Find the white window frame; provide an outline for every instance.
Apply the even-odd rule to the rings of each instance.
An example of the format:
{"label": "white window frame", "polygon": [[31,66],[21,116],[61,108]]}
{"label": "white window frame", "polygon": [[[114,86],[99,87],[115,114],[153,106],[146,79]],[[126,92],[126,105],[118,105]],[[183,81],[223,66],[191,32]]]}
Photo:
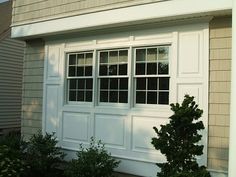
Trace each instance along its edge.
{"label": "white window frame", "polygon": [[[142,45],[135,45],[127,46],[120,47],[112,46],[108,48],[93,48],[82,50],[77,50],[69,51],[65,53],[66,57],[66,65],[65,92],[66,98],[64,99],[66,105],[75,105],[99,107],[103,108],[109,107],[126,108],[126,109],[130,108],[137,109],[143,108],[148,109],[154,109],[167,110],[171,99],[171,70],[172,64],[171,66],[172,54],[172,42],[161,42],[156,43],[146,43]],[[135,61],[136,53],[135,55],[135,50],[141,48],[148,48],[157,47],[160,46],[169,46],[169,74],[167,75],[141,75],[139,76],[156,77],[169,77],[169,97],[168,104],[136,104],[136,87],[135,89],[136,84],[135,80],[136,76],[135,71],[136,67],[135,66],[136,62]],[[106,51],[127,50],[128,50],[127,75],[128,76],[124,75],[120,76],[116,75],[109,76],[109,78],[128,78],[128,103],[112,103],[100,102],[99,83],[99,78],[106,78],[99,75],[99,69],[100,63],[99,52]],[[93,82],[93,93],[92,102],[88,102],[70,101],[68,99],[68,86],[67,82],[68,70],[69,54],[77,53],[89,53],[89,52],[93,53],[93,70],[92,74]]]}
{"label": "white window frame", "polygon": [[[171,60],[171,44],[161,44],[157,45],[148,45],[140,47],[133,47],[133,67],[134,68],[133,71],[132,75],[133,85],[133,94],[134,100],[133,98],[134,103],[134,107],[140,108],[144,107],[155,108],[157,107],[157,105],[160,107],[165,107],[169,105],[170,103],[170,92],[171,76],[170,72],[171,64],[170,66]],[[156,48],[154,47],[158,48],[160,45],[160,47],[165,46],[167,46],[169,51],[168,56],[169,54],[168,63],[168,74],[164,75],[164,74],[162,75],[158,74],[158,73],[155,75],[147,75],[149,74],[141,75],[136,75],[136,49],[141,49]],[[136,89],[137,79],[135,78],[152,78],[150,77],[159,78],[164,77],[168,77],[169,79],[169,95],[168,104],[147,104],[136,103]],[[158,64],[158,61],[157,59],[157,63]],[[158,70],[157,68],[157,72],[158,72]],[[158,69],[158,66],[157,64],[157,66]],[[157,89],[158,91],[158,88]],[[157,101],[158,103],[158,100]]]}
{"label": "white window frame", "polygon": [[[90,106],[90,108],[93,104],[94,100],[94,90],[95,84],[94,86],[95,71],[94,62],[95,58],[95,54],[94,50],[77,50],[79,51],[67,52],[64,53],[66,61],[65,64],[65,80],[64,78],[65,95],[64,93],[65,97],[64,99],[65,104],[72,105]],[[80,76],[76,77],[76,79],[80,79],[85,78],[83,79],[90,78],[93,80],[92,98],[92,100],[91,102],[81,101],[69,101],[69,89],[68,78],[72,78],[70,77],[69,76],[69,55],[72,54],[79,54],[81,53],[85,54],[86,53],[91,53],[93,54],[92,61],[92,76]]]}
{"label": "white window frame", "polygon": [[[129,104],[130,106],[130,93],[131,91],[129,87],[129,83],[131,78],[131,72],[129,68],[130,62],[131,64],[130,51],[131,53],[130,48],[125,47],[123,48],[104,49],[98,50],[96,51],[97,55],[97,60],[98,62],[96,66],[97,70],[96,74],[95,78],[96,76],[97,85],[96,89],[97,93],[97,103],[95,103],[99,106],[115,106],[124,107],[128,107]],[[100,81],[99,83],[100,78],[127,78],[128,80],[128,98],[127,103],[116,103],[104,102],[100,102]],[[103,76],[99,76],[100,68],[99,70],[100,62],[100,57],[99,53],[101,52],[112,51],[119,51],[121,50],[126,50],[128,51],[127,68],[127,75],[113,75]]]}

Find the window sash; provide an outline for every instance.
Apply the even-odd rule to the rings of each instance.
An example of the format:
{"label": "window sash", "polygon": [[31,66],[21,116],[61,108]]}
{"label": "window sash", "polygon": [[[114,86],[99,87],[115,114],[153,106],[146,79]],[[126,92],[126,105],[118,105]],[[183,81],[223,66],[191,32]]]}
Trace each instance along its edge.
{"label": "window sash", "polygon": [[[169,51],[170,46],[169,45],[165,45],[163,46],[157,46],[143,47],[135,48],[134,51],[134,57],[133,61],[134,61],[133,65],[134,69],[133,77],[134,97],[134,105],[163,105],[169,104],[169,93],[170,87],[169,89],[170,81],[169,62]],[[160,88],[159,84],[160,80],[164,80],[164,78],[168,78],[168,89],[164,90]],[[159,63],[161,63],[163,62],[167,63],[167,70],[168,72],[163,74],[159,72]],[[148,81],[155,78],[156,78],[156,90],[149,90],[148,87]],[[140,79],[145,79],[145,89],[138,89],[137,86],[138,80],[142,80]],[[150,73],[150,71],[148,71],[148,64],[156,64],[156,67],[153,73]],[[163,55],[159,56],[159,49],[165,49],[168,53],[165,53],[168,57],[165,56],[163,60]],[[150,60],[150,56],[148,56],[148,52],[150,49],[154,51],[153,54],[152,58]],[[141,68],[136,68],[140,64],[145,66]],[[137,71],[137,69],[140,69],[144,71]],[[164,96],[164,101],[160,98]],[[137,55],[138,51],[141,56]]]}
{"label": "window sash", "polygon": [[[99,105],[106,104],[128,104],[129,102],[128,96],[130,91],[128,87],[130,78],[129,75],[129,49],[113,49],[111,50],[102,50],[98,51],[98,64],[97,81],[98,99],[98,103]],[[110,74],[109,67],[112,65],[116,66],[116,73],[114,74]],[[126,65],[125,70],[125,75],[124,73],[120,74],[120,70],[119,69],[121,65]],[[107,67],[107,71],[102,73],[101,74],[101,69],[102,65]],[[102,82],[105,82],[107,79],[107,88],[102,88]],[[123,80],[123,84],[126,84],[127,89],[121,89],[121,86]],[[111,82],[114,81],[113,86],[116,85],[113,89],[111,86]],[[113,58],[109,58],[111,57],[111,53],[113,53]],[[105,55],[106,59],[101,57],[105,57],[101,55]],[[116,54],[116,57],[114,57],[114,54]],[[123,56],[119,55],[122,54]]]}
{"label": "window sash", "polygon": [[[94,82],[93,84],[94,74],[93,70],[94,66],[93,65],[94,55],[93,51],[85,51],[87,52],[83,52],[69,53],[67,55],[67,76],[66,80],[67,88],[67,102],[89,103],[91,103],[93,102]],[[85,70],[84,68],[83,73],[83,75],[79,75],[78,77],[78,70],[77,72],[78,67],[83,67],[85,68],[87,66],[91,66],[91,69],[89,75],[86,75]],[[69,72],[70,68],[71,67],[75,67],[75,71],[74,76],[70,76]],[[75,88],[69,88],[71,87],[70,82],[74,81],[73,80],[77,83],[76,84]],[[83,88],[79,88],[79,81],[83,81],[84,82],[84,86]],[[87,84],[88,80],[91,84],[91,88],[87,88]],[[79,54],[81,57],[83,54],[83,60],[82,58],[80,59],[78,58]],[[71,61],[70,55],[71,56],[76,57],[71,59],[76,61]],[[88,55],[90,55],[90,57],[88,58],[85,57]],[[89,64],[88,63],[87,59],[89,59]]]}

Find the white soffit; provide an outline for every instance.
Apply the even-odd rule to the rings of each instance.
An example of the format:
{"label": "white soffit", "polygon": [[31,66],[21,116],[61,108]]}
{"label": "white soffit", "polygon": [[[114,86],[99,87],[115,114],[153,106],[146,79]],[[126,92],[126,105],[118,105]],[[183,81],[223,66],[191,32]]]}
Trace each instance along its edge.
{"label": "white soffit", "polygon": [[232,0],[168,0],[159,2],[129,7],[98,12],[87,14],[69,17],[58,19],[51,20],[16,26],[12,26],[12,38],[27,38],[35,36],[44,36],[48,34],[59,33],[64,33],[69,31],[73,31],[85,29],[93,29],[100,28],[103,26],[107,26],[111,27],[117,25],[135,23],[153,20],[159,20],[167,18],[178,18],[179,16],[184,17],[184,16],[188,17],[189,15],[193,16],[195,13],[197,17],[197,15],[206,14],[210,15],[212,13],[220,12],[232,9]]}

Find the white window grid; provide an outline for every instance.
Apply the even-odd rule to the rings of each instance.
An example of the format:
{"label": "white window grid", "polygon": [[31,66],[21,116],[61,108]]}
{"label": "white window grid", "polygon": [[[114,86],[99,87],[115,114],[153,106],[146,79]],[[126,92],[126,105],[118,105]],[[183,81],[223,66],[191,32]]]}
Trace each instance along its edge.
{"label": "white window grid", "polygon": [[[93,67],[94,69],[93,62],[94,55],[93,51],[86,51],[84,52],[78,52],[68,53],[67,56],[67,71],[66,76],[67,76],[66,80],[67,86],[67,101],[70,102],[93,102],[93,95],[94,87],[93,80],[94,76]],[[77,99],[79,90],[80,91],[84,91],[84,101],[70,101],[69,98],[70,91],[75,91],[75,98]],[[75,68],[75,73],[77,73],[77,67],[84,67],[83,74],[84,72],[83,76],[69,76],[69,68],[70,66],[74,66]],[[71,55],[75,55],[76,57],[76,62],[74,65],[70,65],[69,62],[69,58]],[[92,66],[91,76],[86,76],[85,71],[85,67],[87,66]],[[80,88],[80,90],[78,84],[78,79],[84,79],[85,81],[84,88]],[[69,82],[74,79],[76,80],[76,89],[70,89],[70,84]],[[87,89],[86,87],[86,83],[88,79],[92,79],[92,89]],[[78,55],[79,55],[82,54],[84,55],[83,61],[84,59],[84,63],[79,64],[77,63],[78,59]],[[92,101],[86,101],[86,92],[92,92]],[[86,60],[86,55],[88,54],[92,54],[91,63],[88,63]]]}
{"label": "white window grid", "polygon": [[[92,76],[85,76],[81,77],[81,76],[72,77],[77,79],[84,78],[82,79],[91,78],[94,80],[93,83],[93,87],[92,91],[93,93],[92,102],[96,105],[112,105],[110,106],[117,105],[126,105],[134,106],[139,105],[152,106],[154,105],[144,104],[136,104],[136,78],[142,78],[140,77],[147,78],[155,77],[158,78],[169,78],[169,88],[170,90],[170,71],[166,74],[146,75],[136,75],[136,60],[135,62],[136,54],[136,49],[146,49],[153,48],[168,47],[168,50],[170,51],[170,44],[166,45],[161,45],[157,44],[159,45],[151,45],[139,47],[120,48],[106,49],[91,50],[79,52],[73,52],[67,53],[67,76],[66,80],[70,79],[72,78],[68,76],[69,56],[70,54],[89,53],[93,53],[93,60],[97,60],[92,62],[93,63]],[[108,79],[116,78],[118,79],[123,78],[127,78],[128,80],[128,103],[124,104],[124,103],[109,103],[100,102],[100,83],[99,79],[103,79],[101,78],[110,78]],[[99,73],[100,60],[99,55],[100,52],[118,51],[122,51],[120,50],[127,50],[128,52],[127,70],[127,74],[125,75],[118,75],[100,76]],[[67,83],[67,102],[71,102],[68,100],[69,96],[69,91],[68,80]],[[160,92],[158,91],[165,92],[169,92],[169,90],[159,90],[158,89],[154,91]],[[168,63],[169,68],[170,70],[170,57],[167,61]],[[132,66],[133,69],[130,69],[129,65],[133,65]],[[112,90],[112,89],[109,91],[119,91],[117,90]],[[118,63],[111,63],[114,64],[120,64]],[[95,90],[96,91],[98,92],[94,94]],[[128,54],[131,52],[132,50],[132,54]],[[73,104],[76,101],[72,101]],[[87,102],[83,102],[84,105]],[[123,90],[121,91],[125,91],[127,90]],[[150,90],[146,90],[144,91],[148,91]],[[159,105],[157,101],[157,105]],[[102,63],[105,64],[107,63]]]}

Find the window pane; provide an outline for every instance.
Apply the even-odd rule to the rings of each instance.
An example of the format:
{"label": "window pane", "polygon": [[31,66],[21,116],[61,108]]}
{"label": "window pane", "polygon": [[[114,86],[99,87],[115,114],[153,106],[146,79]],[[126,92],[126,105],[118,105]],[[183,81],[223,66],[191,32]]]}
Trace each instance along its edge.
{"label": "window pane", "polygon": [[77,76],[84,76],[84,67],[83,66],[81,67],[77,67]]}
{"label": "window pane", "polygon": [[104,76],[107,75],[108,67],[108,65],[100,65],[99,74],[100,76]]}
{"label": "window pane", "polygon": [[109,100],[109,102],[113,103],[117,103],[118,101],[118,91],[110,91]]}
{"label": "window pane", "polygon": [[169,90],[169,78],[159,78],[159,90]]}
{"label": "window pane", "polygon": [[167,47],[159,47],[158,50],[158,59],[161,60],[168,60],[169,48]]}
{"label": "window pane", "polygon": [[85,87],[85,79],[78,79],[78,89],[84,89]]}
{"label": "window pane", "polygon": [[108,52],[100,52],[100,63],[108,63]]}
{"label": "window pane", "polygon": [[136,61],[145,61],[146,55],[146,49],[136,49]]}
{"label": "window pane", "polygon": [[123,65],[119,65],[119,73],[117,74],[122,75],[127,75],[127,64],[121,64]]}
{"label": "window pane", "polygon": [[146,103],[145,99],[146,101],[146,92],[144,91],[137,91],[136,94],[136,103],[145,104]]}
{"label": "window pane", "polygon": [[147,74],[152,75],[158,74],[157,73],[157,63],[147,63]]}
{"label": "window pane", "polygon": [[92,66],[86,66],[85,69],[85,76],[92,76]]}
{"label": "window pane", "polygon": [[119,63],[127,63],[128,61],[128,50],[123,50],[119,51]]}
{"label": "window pane", "polygon": [[78,91],[77,94],[77,101],[84,101],[84,91]]}
{"label": "window pane", "polygon": [[108,89],[108,87],[109,79],[103,78],[101,79],[100,80],[100,89]]}
{"label": "window pane", "polygon": [[168,62],[159,62],[158,65],[158,74],[168,74],[169,70],[168,66]]}
{"label": "window pane", "polygon": [[148,78],[148,90],[157,90],[157,80],[159,79],[155,78]]}
{"label": "window pane", "polygon": [[74,66],[69,66],[69,74],[68,72],[69,76],[70,77],[76,76],[75,75],[76,67]]}
{"label": "window pane", "polygon": [[108,102],[108,91],[100,91],[100,102]]}
{"label": "window pane", "polygon": [[92,53],[86,53],[85,64],[88,65],[92,65],[93,55]]}
{"label": "window pane", "polygon": [[109,75],[117,75],[117,65],[110,65],[109,68]]}
{"label": "window pane", "polygon": [[159,104],[169,104],[169,92],[159,92],[159,98],[158,101],[159,99]]}
{"label": "window pane", "polygon": [[110,79],[110,89],[117,90],[118,90],[118,79]]}
{"label": "window pane", "polygon": [[72,54],[70,55],[69,56],[69,65],[76,65],[76,54]]}
{"label": "window pane", "polygon": [[86,91],[86,100],[84,101],[88,102],[91,102],[92,100],[92,91]]}
{"label": "window pane", "polygon": [[157,104],[157,92],[148,92],[147,95],[147,104]]}
{"label": "window pane", "polygon": [[128,90],[128,79],[126,78],[123,79],[122,77],[120,80],[120,85],[119,83],[120,90]]}
{"label": "window pane", "polygon": [[136,63],[136,75],[145,75],[145,63]]}
{"label": "window pane", "polygon": [[109,62],[110,64],[114,63],[117,64],[118,62],[118,51],[110,51],[109,54]]}
{"label": "window pane", "polygon": [[147,50],[147,61],[156,61],[157,59],[157,49],[155,48],[150,48],[148,49]]}
{"label": "window pane", "polygon": [[84,64],[84,54],[78,54],[77,57],[77,65],[79,66],[83,66]]}
{"label": "window pane", "polygon": [[119,103],[128,103],[128,91],[120,91],[119,94]]}
{"label": "window pane", "polygon": [[69,91],[69,101],[76,101],[76,91]]}
{"label": "window pane", "polygon": [[93,89],[93,79],[86,79],[86,89]]}
{"label": "window pane", "polygon": [[136,90],[146,90],[146,78],[137,78],[136,81]]}
{"label": "window pane", "polygon": [[70,79],[69,82],[69,89],[76,89],[76,84],[77,80],[75,79]]}

